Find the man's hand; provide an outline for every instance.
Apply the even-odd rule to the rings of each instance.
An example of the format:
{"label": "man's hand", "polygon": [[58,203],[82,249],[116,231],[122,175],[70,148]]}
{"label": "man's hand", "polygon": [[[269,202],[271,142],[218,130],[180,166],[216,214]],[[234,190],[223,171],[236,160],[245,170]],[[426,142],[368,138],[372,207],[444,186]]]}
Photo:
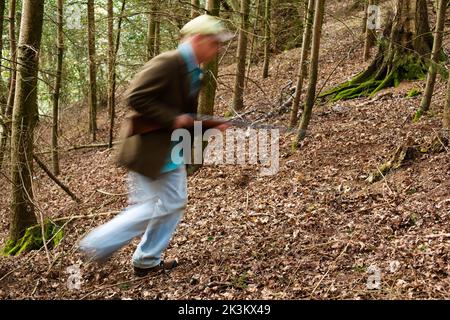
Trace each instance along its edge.
{"label": "man's hand", "polygon": [[193,126],[194,124],[194,120],[191,116],[184,114],[176,117],[173,125],[173,129],[194,127]]}
{"label": "man's hand", "polygon": [[229,123],[225,123],[221,124],[214,128],[217,129],[223,132],[224,131],[230,127],[232,125]]}

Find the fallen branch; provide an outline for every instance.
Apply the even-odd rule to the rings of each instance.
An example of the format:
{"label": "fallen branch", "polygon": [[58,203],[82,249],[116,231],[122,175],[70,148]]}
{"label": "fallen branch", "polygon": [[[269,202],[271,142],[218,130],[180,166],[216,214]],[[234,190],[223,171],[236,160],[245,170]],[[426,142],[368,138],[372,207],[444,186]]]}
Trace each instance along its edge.
{"label": "fallen branch", "polygon": [[[91,148],[108,148],[109,146],[109,144],[107,143],[104,143],[100,144],[96,144],[84,145],[74,146],[70,148],[65,150],[66,151],[70,151],[82,149]],[[113,142],[113,145],[116,145],[120,143],[120,141],[117,141]]]}
{"label": "fallen branch", "polygon": [[117,194],[111,193],[98,189],[95,190],[98,192],[106,195],[115,196],[124,196],[129,194],[129,192]]}
{"label": "fallen branch", "polygon": [[94,218],[100,216],[105,216],[121,212],[119,211],[110,211],[108,212],[100,213],[88,215],[80,215],[67,217],[63,217],[55,219],[53,219],[54,222],[59,221],[66,220],[70,220],[88,218]]}
{"label": "fallen branch", "polygon": [[63,184],[56,176],[51,173],[51,172],[39,158],[35,155],[33,155],[33,158],[45,173],[59,186],[76,202],[78,203],[80,202],[79,198],[75,196],[75,194],[70,191],[68,187]]}
{"label": "fallen branch", "polygon": [[442,233],[438,234],[433,234],[427,235],[424,237],[429,239],[432,238],[446,237],[450,237],[450,233]]}
{"label": "fallen branch", "polygon": [[97,292],[110,288],[115,287],[120,285],[125,284],[136,282],[140,282],[144,280],[152,278],[159,274],[161,272],[156,272],[156,273],[148,275],[144,277],[139,278],[130,280],[128,280],[110,285],[107,285],[92,291],[86,294],[80,298],[80,300],[84,300],[87,297]]}

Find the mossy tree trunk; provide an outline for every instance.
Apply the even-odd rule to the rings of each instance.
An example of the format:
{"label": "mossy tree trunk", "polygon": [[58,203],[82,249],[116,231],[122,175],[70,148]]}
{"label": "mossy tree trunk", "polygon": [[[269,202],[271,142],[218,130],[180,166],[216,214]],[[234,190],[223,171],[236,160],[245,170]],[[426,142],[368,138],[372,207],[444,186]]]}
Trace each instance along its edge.
{"label": "mossy tree trunk", "polygon": [[301,94],[302,92],[304,79],[306,75],[307,67],[307,63],[308,53],[310,49],[311,40],[312,26],[314,18],[314,12],[315,0],[309,0],[308,2],[307,11],[305,19],[305,27],[303,37],[301,55],[298,70],[296,87],[295,94],[292,105],[291,113],[290,117],[289,128],[293,128],[297,124],[298,118],[298,113],[300,101]]}
{"label": "mossy tree trunk", "polygon": [[233,103],[233,107],[235,110],[239,110],[243,109],[244,105],[243,98],[244,93],[245,77],[245,69],[247,49],[247,36],[249,20],[249,4],[250,0],[241,0],[240,5],[240,11],[241,19],[239,35],[238,43],[237,56],[237,61],[236,76],[234,86]]}
{"label": "mossy tree trunk", "polygon": [[44,0],[23,0],[21,25],[18,50],[18,67],[13,114],[11,153],[11,179],[12,183],[11,204],[10,241],[16,242],[23,234],[27,227],[34,225],[37,221],[34,212],[32,180],[33,170],[33,132],[38,119],[37,87],[39,56],[43,22]]}
{"label": "mossy tree trunk", "polygon": [[356,98],[364,96],[373,96],[382,89],[393,86],[397,86],[402,80],[410,80],[423,79],[428,71],[427,62],[429,59],[433,42],[433,38],[430,32],[427,9],[427,4],[426,0],[396,0],[396,11],[389,39],[383,39],[380,41],[379,52],[369,67],[364,71],[351,80],[321,95],[321,97],[325,97],[330,96],[333,101]]}
{"label": "mossy tree trunk", "polygon": [[[215,95],[217,86],[218,64],[218,59],[216,58],[208,63],[203,65],[204,75],[203,82],[204,84],[200,92],[199,97],[198,111],[200,114],[213,115],[214,111],[214,107]],[[220,0],[208,0],[206,6],[207,13],[213,16],[219,16],[220,6]]]}
{"label": "mossy tree trunk", "polygon": [[430,65],[427,77],[426,89],[421,103],[420,107],[415,116],[415,120],[418,120],[422,114],[428,110],[430,106],[435,84],[436,80],[437,70],[437,66],[439,62],[442,51],[443,34],[446,15],[447,4],[448,0],[439,0],[438,3],[437,20],[434,40]]}
{"label": "mossy tree trunk", "polygon": [[296,147],[298,141],[302,140],[306,135],[306,131],[310,121],[313,107],[316,100],[316,88],[318,73],[318,68],[320,44],[325,7],[325,0],[316,0],[316,5],[315,9],[313,33],[312,37],[311,60],[309,71],[309,80],[307,93],[305,106],[298,129],[294,143],[294,147]]}

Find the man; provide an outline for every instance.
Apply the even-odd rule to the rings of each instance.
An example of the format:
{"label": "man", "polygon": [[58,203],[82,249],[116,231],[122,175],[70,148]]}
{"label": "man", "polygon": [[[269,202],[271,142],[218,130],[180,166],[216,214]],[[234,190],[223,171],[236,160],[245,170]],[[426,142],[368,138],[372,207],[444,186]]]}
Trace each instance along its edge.
{"label": "man", "polygon": [[[126,96],[128,105],[135,111],[128,122],[118,161],[130,170],[130,178],[132,187],[130,191],[130,206],[115,218],[94,230],[80,241],[80,248],[94,261],[105,261],[116,251],[131,241],[134,237],[142,235],[141,240],[132,257],[132,262],[136,276],[143,276],[156,270],[174,268],[178,262],[174,260],[161,261],[161,255],[166,248],[183,214],[187,201],[187,182],[185,165],[178,160],[171,159],[171,134],[174,129],[183,128],[191,128],[194,124],[194,119],[188,115],[196,112],[202,74],[199,65],[210,61],[217,56],[223,43],[232,38],[219,20],[209,15],[202,15],[188,22],[181,30],[182,41],[177,50],[166,52],[149,61],[132,81]],[[228,125],[222,124],[217,127],[223,131]]]}

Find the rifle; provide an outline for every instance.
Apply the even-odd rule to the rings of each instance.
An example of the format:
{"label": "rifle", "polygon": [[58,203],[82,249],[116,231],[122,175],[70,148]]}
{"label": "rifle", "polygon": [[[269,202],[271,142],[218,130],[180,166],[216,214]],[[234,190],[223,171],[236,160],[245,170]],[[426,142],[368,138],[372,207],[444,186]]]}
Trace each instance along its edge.
{"label": "rifle", "polygon": [[[214,128],[222,124],[229,124],[236,127],[249,129],[277,129],[283,132],[289,132],[292,130],[285,127],[276,126],[264,124],[261,124],[256,121],[251,122],[237,117],[233,118],[227,118],[215,116],[189,113],[188,115],[192,117],[196,121],[202,121],[202,129],[206,130],[207,129]],[[140,115],[132,115],[125,120],[130,122],[127,130],[126,137],[129,137],[138,134],[144,134],[159,130],[164,129],[162,125],[152,120]]]}

